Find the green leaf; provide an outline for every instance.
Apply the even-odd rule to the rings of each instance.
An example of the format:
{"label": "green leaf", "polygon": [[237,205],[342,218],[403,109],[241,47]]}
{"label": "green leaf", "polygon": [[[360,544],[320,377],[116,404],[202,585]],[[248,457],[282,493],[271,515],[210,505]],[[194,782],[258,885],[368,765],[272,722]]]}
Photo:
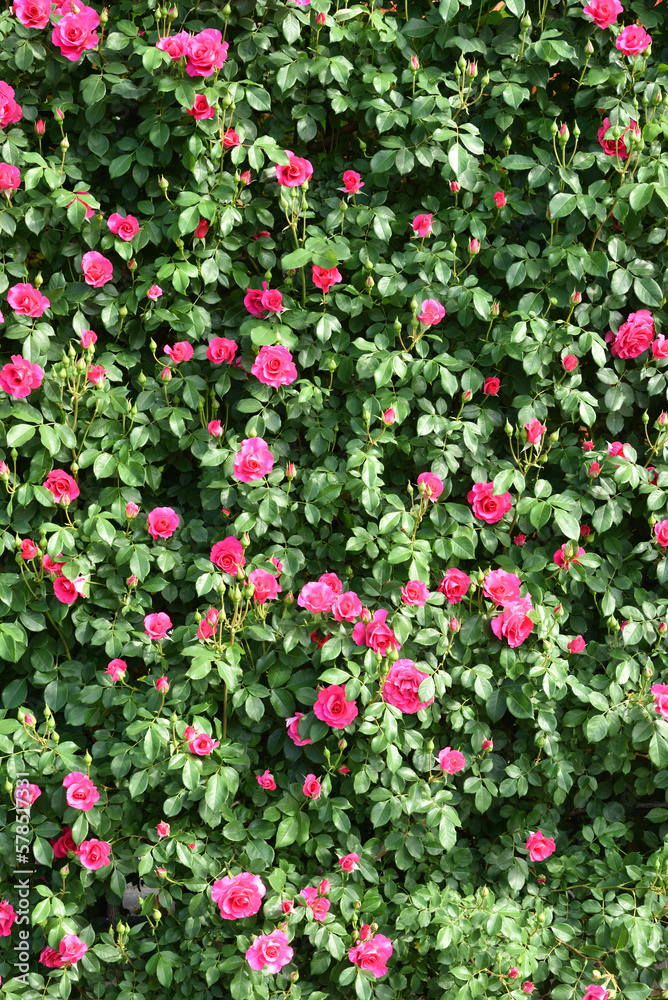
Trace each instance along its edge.
{"label": "green leaf", "polygon": [[645,305],[657,308],[661,308],[663,300],[661,288],[655,280],[649,277],[636,277],[634,280],[634,291],[639,301]]}
{"label": "green leaf", "polygon": [[566,192],[559,192],[552,197],[549,203],[549,210],[552,221],[567,216],[576,208],[576,195]]}
{"label": "green leaf", "polygon": [[277,849],[291,845],[296,841],[299,830],[299,823],[296,816],[286,816],[280,821],[277,831],[275,844]]}
{"label": "green leaf", "polygon": [[[22,626],[15,622],[13,623],[0,623],[0,659],[15,663],[19,660],[26,650],[28,643],[27,634]],[[25,693],[25,680],[11,682],[3,693],[3,702],[7,708],[15,707],[22,702],[8,704],[4,696],[14,697],[7,694],[10,689],[15,690],[14,685],[22,685]]]}

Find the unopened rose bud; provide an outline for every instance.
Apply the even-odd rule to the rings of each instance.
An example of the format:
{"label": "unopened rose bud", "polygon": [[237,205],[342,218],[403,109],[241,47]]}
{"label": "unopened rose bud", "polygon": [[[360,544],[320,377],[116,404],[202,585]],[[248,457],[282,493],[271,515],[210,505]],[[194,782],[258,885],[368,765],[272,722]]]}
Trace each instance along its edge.
{"label": "unopened rose bud", "polygon": [[521,27],[525,32],[531,28],[532,23],[528,13],[527,13],[521,22]]}
{"label": "unopened rose bud", "polygon": [[399,658],[399,654],[397,650],[393,649],[389,649],[387,655],[388,662],[393,663]]}
{"label": "unopened rose bud", "polygon": [[472,79],[478,76],[478,69],[476,61],[471,61],[468,67],[468,76]]}
{"label": "unopened rose bud", "polygon": [[499,302],[494,302],[490,310],[490,317],[498,317],[500,310]]}
{"label": "unopened rose bud", "polygon": [[326,15],[324,12],[320,12],[316,17],[316,24],[319,26],[323,26],[326,22]]}
{"label": "unopened rose bud", "polygon": [[665,426],[668,421],[668,416],[666,412],[662,412],[659,416],[657,422],[661,427]]}
{"label": "unopened rose bud", "polygon": [[169,382],[171,380],[172,376],[169,368],[163,368],[160,378],[165,382]]}
{"label": "unopened rose bud", "polygon": [[571,302],[574,306],[581,302],[582,298],[581,292],[577,291],[574,291],[571,298]]}
{"label": "unopened rose bud", "polygon": [[124,319],[127,315],[128,311],[126,306],[122,305],[119,309],[119,315],[121,319]]}
{"label": "unopened rose bud", "polygon": [[244,533],[241,540],[241,544],[244,549],[248,548],[250,544],[250,537],[248,533]]}
{"label": "unopened rose bud", "polygon": [[596,979],[600,979],[601,978],[601,974],[600,970],[596,969],[595,968],[592,972],[592,978]]}
{"label": "unopened rose bud", "polygon": [[414,317],[417,313],[418,309],[418,304],[417,300],[414,296],[410,304],[411,310]]}
{"label": "unopened rose bud", "polygon": [[290,605],[295,602],[294,601],[294,596],[292,592],[291,591],[285,596],[284,601],[286,604]]}
{"label": "unopened rose bud", "polygon": [[458,182],[456,181],[451,181],[450,184],[450,188],[452,193],[458,193],[460,190],[460,186]]}
{"label": "unopened rose bud", "polygon": [[147,380],[145,374],[141,371],[138,377],[138,381],[143,390]]}
{"label": "unopened rose bud", "polygon": [[169,182],[164,176],[160,176],[158,181],[158,185],[163,192],[167,191],[169,187]]}
{"label": "unopened rose bud", "polygon": [[136,587],[138,583],[138,579],[134,574],[127,579],[127,586],[130,588]]}
{"label": "unopened rose bud", "polygon": [[40,119],[35,122],[34,127],[35,133],[39,136],[43,136],[45,129],[45,124],[44,120]]}
{"label": "unopened rose bud", "polygon": [[103,26],[107,24],[108,20],[108,8],[103,8],[99,15],[100,23]]}
{"label": "unopened rose bud", "polygon": [[481,895],[484,899],[485,898],[489,895],[489,889],[487,886],[483,886],[481,890]]}
{"label": "unopened rose bud", "polygon": [[23,721],[26,726],[30,728],[34,727],[36,724],[36,720],[33,714],[29,712],[25,713]]}
{"label": "unopened rose bud", "polygon": [[60,874],[64,880],[69,874],[69,865],[65,865],[61,870]]}
{"label": "unopened rose bud", "polygon": [[455,633],[459,632],[461,628],[461,624],[457,618],[453,618],[450,622],[449,627],[451,632]]}
{"label": "unopened rose bud", "polygon": [[643,423],[646,427],[649,421],[649,416],[647,411],[644,411],[641,418]]}
{"label": "unopened rose bud", "polygon": [[472,391],[470,390],[465,390],[462,396],[463,400],[466,401],[470,400],[472,396]]}
{"label": "unopened rose bud", "polygon": [[70,144],[68,139],[66,135],[65,135],[61,141],[60,143],[60,147],[64,150],[70,149],[69,148]]}
{"label": "unopened rose bud", "polygon": [[62,110],[60,108],[56,107],[54,110],[54,116],[57,120],[62,122],[64,119],[64,114]]}
{"label": "unopened rose bud", "polygon": [[294,464],[290,461],[286,466],[285,475],[286,473],[286,478],[290,479],[294,479],[296,474],[296,470]]}
{"label": "unopened rose bud", "polygon": [[157,877],[163,879],[167,877],[167,870],[163,867],[160,867],[156,868],[156,873]]}

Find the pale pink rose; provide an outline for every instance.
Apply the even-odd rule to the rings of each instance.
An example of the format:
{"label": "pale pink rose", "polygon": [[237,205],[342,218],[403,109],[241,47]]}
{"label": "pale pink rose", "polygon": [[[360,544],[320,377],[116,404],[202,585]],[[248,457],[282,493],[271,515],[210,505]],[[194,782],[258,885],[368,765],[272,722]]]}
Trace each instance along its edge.
{"label": "pale pink rose", "polygon": [[524,425],[527,432],[527,439],[528,443],[537,447],[541,444],[542,437],[548,428],[537,419],[533,417],[529,422]]}
{"label": "pale pink rose", "polygon": [[471,578],[465,573],[456,568],[449,568],[446,572],[439,585],[437,591],[445,595],[448,603],[453,604],[460,603],[466,594],[471,584]]}
{"label": "pale pink rose", "polygon": [[650,46],[652,41],[651,37],[641,25],[634,24],[624,27],[618,36],[615,42],[615,47],[625,55],[630,56],[641,54]]}
{"label": "pale pink rose", "polygon": [[107,842],[92,838],[93,839],[83,841],[76,850],[76,855],[78,856],[82,866],[89,870],[98,870],[111,864],[109,857],[111,850],[111,845]]}
{"label": "pale pink rose", "polygon": [[242,482],[251,482],[263,478],[270,472],[274,464],[274,458],[265,441],[259,436],[242,440],[241,450],[234,457],[234,478]]}
{"label": "pale pink rose", "polygon": [[59,954],[63,965],[67,964],[76,965],[78,961],[88,950],[88,946],[75,934],[69,934],[64,936],[59,945]]}
{"label": "pale pink rose", "polygon": [[18,123],[22,116],[22,108],[14,99],[15,90],[10,85],[0,80],[0,127],[5,129],[8,124]]}
{"label": "pale pink rose", "polygon": [[586,987],[586,989],[582,1000],[608,1000],[611,991],[605,989],[603,986],[596,984],[591,984]]}
{"label": "pale pink rose", "polygon": [[15,791],[15,799],[17,807],[24,809],[30,808],[41,794],[41,789],[35,784],[26,783],[17,785]]}
{"label": "pale pink rose", "polygon": [[505,636],[509,646],[515,648],[524,642],[534,627],[534,623],[528,616],[527,612],[532,609],[531,598],[527,597],[505,605],[502,614],[493,619],[491,623],[492,632],[500,639]]}
{"label": "pale pink rose", "polygon": [[157,691],[164,694],[168,693],[170,689],[170,685],[167,677],[164,675],[156,679],[155,686]]}
{"label": "pale pink rose", "polygon": [[314,614],[330,612],[335,596],[330,586],[324,583],[318,582],[311,582],[304,585],[301,590],[297,600],[298,605]]}
{"label": "pale pink rose", "polygon": [[443,492],[444,485],[440,477],[430,472],[423,472],[418,476],[417,481],[418,486],[424,484],[428,492],[426,494],[432,502],[437,500]]}
{"label": "pale pink rose", "polygon": [[296,156],[289,150],[285,150],[286,153],[289,158],[289,165],[276,165],[276,178],[280,186],[297,187],[311,180],[313,172],[312,164],[307,160]]}
{"label": "pale pink rose", "polygon": [[227,536],[224,540],[215,543],[211,550],[210,556],[210,560],[224,572],[234,576],[236,575],[240,568],[244,566],[246,561],[242,544],[238,539],[233,536]]}
{"label": "pale pink rose", "polygon": [[295,745],[300,746],[311,744],[312,740],[309,738],[303,739],[299,736],[298,727],[299,721],[304,717],[304,713],[300,712],[296,712],[294,716],[287,719],[286,720],[287,733]]}
{"label": "pale pink rose", "polygon": [[222,436],[223,432],[223,427],[221,421],[216,419],[209,422],[207,426],[208,433],[212,436],[217,437]]}
{"label": "pale pink rose", "polygon": [[303,792],[306,797],[315,800],[320,796],[322,788],[321,783],[319,782],[314,774],[311,773],[306,775],[303,786]]}
{"label": "pale pink rose", "polygon": [[420,607],[424,606],[430,595],[429,590],[423,582],[418,580],[411,580],[401,590],[401,594],[403,602],[408,605],[415,605]]}
{"label": "pale pink rose", "polygon": [[466,765],[466,761],[464,755],[459,751],[453,750],[448,746],[441,750],[438,755],[440,769],[449,774],[454,774],[464,769]]}
{"label": "pale pink rose", "polygon": [[43,368],[26,360],[21,355],[12,355],[10,363],[4,365],[0,371],[0,389],[6,393],[16,398],[25,398],[29,396],[32,390],[41,387],[44,376]]}
{"label": "pale pink rose", "polygon": [[180,525],[180,518],[171,507],[159,507],[150,512],[147,517],[147,530],[154,539],[161,538],[169,539]]}
{"label": "pale pink rose", "polygon": [[405,714],[414,714],[432,704],[434,700],[433,696],[427,701],[421,702],[418,693],[418,688],[428,675],[418,670],[415,666],[415,662],[409,659],[399,659],[392,665],[384,681],[381,696],[386,703],[395,706]]}
{"label": "pale pink rose", "polygon": [[250,968],[259,971],[265,970],[271,974],[276,974],[287,964],[292,960],[294,953],[293,949],[289,946],[287,934],[283,930],[277,929],[267,935],[262,935],[256,938],[246,952],[245,956]]}
{"label": "pale pink rose", "polygon": [[16,315],[24,315],[36,318],[41,317],[46,309],[50,308],[50,301],[37,289],[31,283],[19,283],[12,286],[7,293],[8,305],[12,308]]}
{"label": "pale pink rose", "polygon": [[347,193],[355,194],[359,192],[365,185],[361,179],[361,175],[357,172],[352,170],[346,170],[343,174],[343,181],[344,187]]}
{"label": "pale pink rose", "polygon": [[585,648],[586,644],[582,636],[578,634],[578,636],[569,642],[567,647],[569,652],[572,654],[576,654],[582,652]]}
{"label": "pale pink rose", "polygon": [[187,44],[186,53],[188,60],[186,67],[186,73],[191,77],[208,77],[224,65],[229,47],[229,43],[222,40],[222,33],[216,29],[206,29],[190,37]]}
{"label": "pale pink rose", "polygon": [[353,852],[339,859],[339,863],[342,869],[347,872],[351,872],[355,870],[359,867],[360,856],[355,852]]}
{"label": "pale pink rose", "polygon": [[269,600],[274,600],[282,590],[278,583],[277,577],[265,570],[260,568],[255,570],[250,573],[248,578],[250,583],[254,586],[254,599],[259,604],[264,604]]}
{"label": "pale pink rose", "polygon": [[146,294],[148,298],[152,300],[156,300],[162,296],[163,290],[158,285],[154,284],[149,289]]}
{"label": "pale pink rose", "polygon": [[485,578],[483,585],[483,591],[485,595],[497,605],[504,605],[520,599],[520,579],[516,574],[512,574],[502,570],[492,570]]}
{"label": "pale pink rose", "polygon": [[17,190],[20,185],[20,169],[14,166],[0,161],[0,190],[6,191]]}
{"label": "pale pink rose", "polygon": [[282,385],[289,385],[297,379],[298,373],[291,352],[281,345],[269,346],[264,345],[260,350],[252,366],[251,371],[263,384],[269,385],[277,389]]}
{"label": "pale pink rose", "polygon": [[129,242],[139,233],[140,227],[138,220],[133,215],[122,216],[118,213],[113,213],[109,216],[108,223],[108,227],[113,234],[117,235],[124,241]]}
{"label": "pale pink rose", "polygon": [[394,408],[390,407],[384,412],[382,417],[384,424],[388,426],[394,423],[396,419],[396,412]]}
{"label": "pale pink rose", "polygon": [[233,362],[237,349],[237,344],[233,341],[226,338],[216,337],[209,342],[207,349],[207,358],[213,363],[217,365],[221,364],[225,361],[229,364]]}
{"label": "pale pink rose", "polygon": [[343,277],[337,268],[323,268],[312,264],[312,280],[316,287],[322,290],[325,295],[329,292],[332,286],[343,281]]}
{"label": "pale pink rose", "polygon": [[156,831],[159,838],[162,838],[170,835],[170,824],[162,821],[157,824]]}
{"label": "pale pink rose", "polygon": [[631,119],[630,124],[624,131],[620,139],[616,140],[612,139],[604,139],[604,135],[611,127],[610,119],[606,117],[598,131],[597,136],[599,142],[602,147],[605,154],[609,156],[619,156],[620,161],[628,158],[629,154],[624,141],[624,137],[628,131],[633,131],[640,136],[640,131],[635,121]]}
{"label": "pale pink rose", "polygon": [[223,136],[222,142],[224,149],[229,149],[241,145],[241,140],[235,129],[228,129]]}
{"label": "pale pink rose", "polygon": [[529,835],[525,846],[529,853],[531,862],[543,861],[549,857],[556,849],[554,839],[544,837],[540,829]]}
{"label": "pale pink rose", "polygon": [[583,12],[589,16],[598,27],[604,29],[617,21],[618,14],[623,12],[623,7],[619,0],[590,0],[587,6],[584,7]]}
{"label": "pale pink rose", "polygon": [[504,193],[500,191],[495,192],[493,197],[494,199],[495,206],[499,209],[506,205],[506,197]]}
{"label": "pale pink rose", "polygon": [[207,756],[220,746],[220,741],[214,740],[205,733],[199,733],[194,739],[190,741],[188,745],[191,752],[198,756]]}
{"label": "pale pink rose", "polygon": [[660,714],[666,719],[668,719],[668,685],[657,683],[651,687],[651,692],[655,700],[655,711]]}
{"label": "pale pink rose", "polygon": [[270,790],[275,790],[277,786],[275,781],[269,770],[267,768],[264,773],[256,776],[256,780],[263,789]]}
{"label": "pale pink rose", "polygon": [[652,313],[646,308],[630,314],[627,320],[619,329],[612,342],[610,350],[612,355],[624,359],[632,359],[637,357],[649,348],[655,336],[655,327]]}
{"label": "pale pink rose", "polygon": [[348,591],[334,597],[331,610],[336,621],[346,621],[351,622],[360,616],[362,609],[362,604],[356,593],[352,591]]}
{"label": "pale pink rose", "polygon": [[63,785],[67,790],[66,796],[67,804],[72,807],[86,812],[92,810],[100,797],[99,791],[89,777],[80,772],[71,772],[63,781]]}
{"label": "pale pink rose", "polygon": [[169,629],[172,628],[172,622],[168,615],[164,612],[148,614],[144,619],[145,632],[150,638],[159,640],[165,638]]}
{"label": "pale pink rose", "polygon": [[578,563],[579,557],[586,554],[584,548],[578,547],[577,555],[571,558],[570,560],[566,558],[566,547],[568,543],[564,543],[554,554],[553,559],[554,563],[561,568],[568,569],[570,562]]}
{"label": "pale pink rose", "polygon": [[367,623],[359,622],[354,626],[352,637],[356,645],[365,645],[384,657],[390,649],[398,650],[401,648],[392,629],[385,623],[389,611],[380,609],[374,613],[372,620]]}
{"label": "pale pink rose", "polygon": [[414,218],[411,224],[414,231],[419,237],[424,238],[432,234],[433,230],[432,226],[433,214],[420,214]]}
{"label": "pale pink rose", "polygon": [[96,48],[99,43],[99,36],[94,32],[100,22],[99,16],[91,7],[86,7],[79,13],[69,13],[62,17],[52,32],[52,43],[60,48],[62,56],[72,62],[79,61],[84,51]]}
{"label": "pale pink rose", "polygon": [[348,955],[349,959],[353,964],[379,978],[388,973],[387,962],[393,951],[392,942],[386,937],[380,933],[361,941],[358,945],[349,949]]}
{"label": "pale pink rose", "polygon": [[105,671],[106,674],[110,675],[112,682],[115,683],[119,681],[127,670],[127,664],[124,660],[116,658],[110,661]]}
{"label": "pale pink rose", "polygon": [[355,701],[346,701],[345,686],[330,685],[325,688],[321,688],[318,692],[317,700],[313,707],[313,711],[316,717],[331,727],[337,729],[342,729],[351,724],[358,714],[358,709]]}
{"label": "pale pink rose", "polygon": [[473,515],[489,524],[498,522],[512,507],[512,498],[509,492],[493,496],[493,483],[489,482],[475,483],[472,489],[467,495],[467,500],[472,505]]}
{"label": "pale pink rose", "polygon": [[14,13],[22,24],[27,28],[42,29],[48,25],[50,18],[52,5],[50,0],[14,0],[12,7]]}
{"label": "pale pink rose", "polygon": [[311,909],[314,920],[318,922],[324,921],[327,913],[331,905],[330,901],[319,894],[318,890],[312,887],[307,887],[299,893],[305,900],[305,905]]}
{"label": "pale pink rose", "polygon": [[113,267],[112,262],[97,251],[89,251],[83,255],[81,263],[82,269],[84,273],[85,282],[91,286],[97,288],[102,287],[107,283],[111,281],[113,277]]}
{"label": "pale pink rose", "polygon": [[422,302],[421,312],[417,314],[417,319],[425,326],[430,326],[438,324],[445,316],[445,309],[439,301],[431,299],[427,299]]}
{"label": "pale pink rose", "polygon": [[188,42],[190,38],[190,34],[184,30],[174,35],[167,36],[160,38],[155,46],[160,50],[167,52],[172,60],[176,61],[182,58],[186,54]]}
{"label": "pale pink rose", "polygon": [[174,364],[178,364],[185,361],[189,361],[193,356],[193,348],[191,344],[185,341],[180,342],[176,342],[173,347],[166,345],[164,348],[164,353],[170,357]]}
{"label": "pale pink rose", "polygon": [[318,582],[329,586],[335,596],[341,595],[343,591],[343,583],[335,573],[324,573],[319,578]]}

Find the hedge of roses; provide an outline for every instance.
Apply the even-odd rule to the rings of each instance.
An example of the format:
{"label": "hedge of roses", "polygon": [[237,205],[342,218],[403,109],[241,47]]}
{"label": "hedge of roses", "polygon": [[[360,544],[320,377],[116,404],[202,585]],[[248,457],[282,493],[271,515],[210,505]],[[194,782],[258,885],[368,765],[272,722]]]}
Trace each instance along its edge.
{"label": "hedge of roses", "polygon": [[[101,10],[77,0],[15,0],[0,16],[0,310],[1,626],[0,971],[7,997],[312,999],[550,997],[554,1000],[638,1000],[667,991],[668,819],[668,682],[664,646],[668,608],[667,211],[668,61],[663,7],[639,0],[523,0],[332,4],[330,0],[247,0],[174,7],[124,0]],[[126,889],[142,886],[141,913],[128,915]]]}

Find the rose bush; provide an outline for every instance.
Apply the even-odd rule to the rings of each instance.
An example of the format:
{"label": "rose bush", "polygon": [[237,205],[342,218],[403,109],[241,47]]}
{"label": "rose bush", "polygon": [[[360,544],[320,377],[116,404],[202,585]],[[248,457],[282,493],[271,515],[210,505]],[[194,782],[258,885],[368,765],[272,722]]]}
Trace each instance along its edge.
{"label": "rose bush", "polygon": [[667,247],[667,58],[662,4],[572,0],[332,5],[328,0],[256,0],[163,7],[150,0],[93,4],[16,0],[0,14],[0,326],[0,526],[0,752],[5,780],[0,808],[0,976],[6,997],[125,1000],[353,1000],[470,1000],[526,994],[558,1000],[644,1000],[667,992],[668,680],[665,647],[668,584]]}

